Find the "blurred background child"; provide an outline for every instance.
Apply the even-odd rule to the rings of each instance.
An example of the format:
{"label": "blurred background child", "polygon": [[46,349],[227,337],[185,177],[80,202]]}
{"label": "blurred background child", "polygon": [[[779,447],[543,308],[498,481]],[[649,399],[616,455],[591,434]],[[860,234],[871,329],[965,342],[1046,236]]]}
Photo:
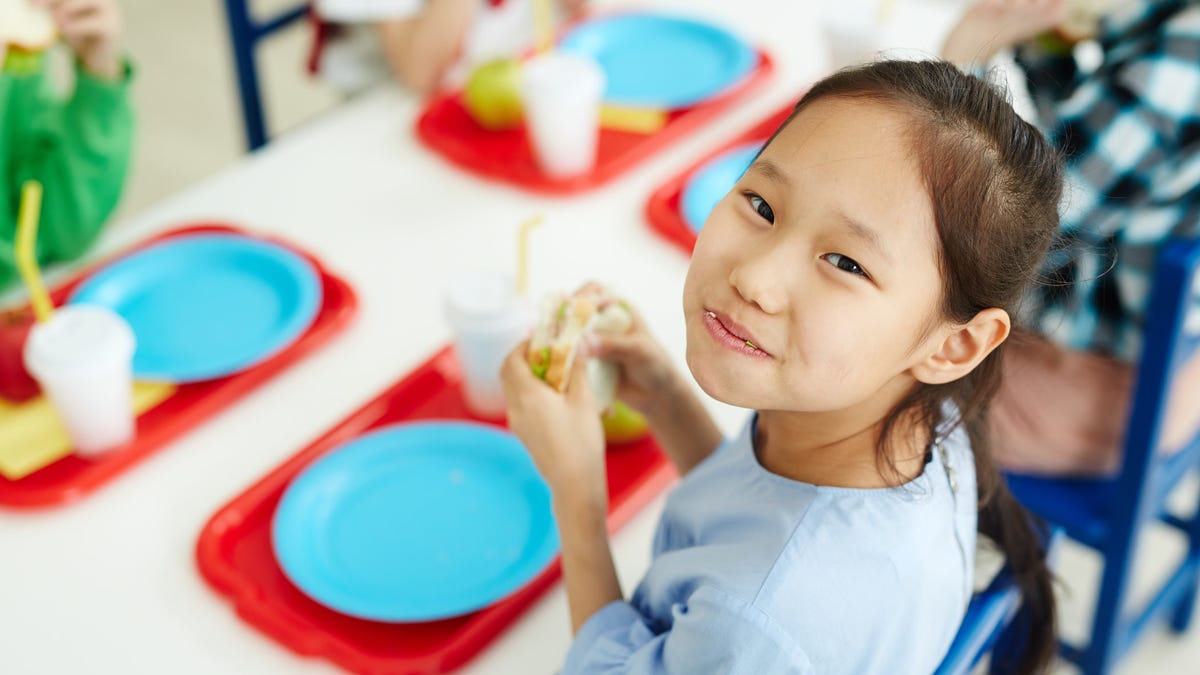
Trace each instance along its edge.
{"label": "blurred background child", "polygon": [[[534,2],[530,0],[314,0],[314,8],[317,21],[316,40],[309,67],[341,90],[352,92],[384,79],[389,73],[407,88],[419,93],[426,93],[442,84],[465,79],[465,69],[491,58],[514,55],[531,47],[534,37]],[[559,0],[557,5],[566,15],[578,15],[583,9],[587,0]]]}
{"label": "blurred background child", "polygon": [[[964,65],[985,63],[1000,50],[1013,48],[1016,65],[1026,78],[1040,127],[1066,158],[1068,193],[1062,208],[1062,226],[1031,302],[1029,322],[1040,334],[1014,341],[1006,366],[1005,382],[995,401],[993,419],[997,459],[1011,469],[1043,473],[1104,473],[1117,469],[1156,252],[1169,237],[1195,237],[1200,229],[1200,11],[1198,3],[1177,0],[981,0],[970,7],[946,40],[943,56]],[[1194,358],[1179,372],[1171,400],[1163,446],[1168,450],[1180,448],[1200,425],[1200,359]]]}
{"label": "blurred background child", "polygon": [[120,43],[121,21],[116,0],[32,0],[35,6],[50,13],[59,35],[72,54],[74,83],[59,83],[48,66],[51,54],[10,46],[0,32],[0,110],[0,287],[6,287],[17,279],[13,248],[21,185],[30,179],[42,182],[44,193],[36,252],[40,263],[70,260],[84,253],[96,238],[118,202],[128,171],[134,125],[133,113],[128,96],[130,70],[122,56]]}

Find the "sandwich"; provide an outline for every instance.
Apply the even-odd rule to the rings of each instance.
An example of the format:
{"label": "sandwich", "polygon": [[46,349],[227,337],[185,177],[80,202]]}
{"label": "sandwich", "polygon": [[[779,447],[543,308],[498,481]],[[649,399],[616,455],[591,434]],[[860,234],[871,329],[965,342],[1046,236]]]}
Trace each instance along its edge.
{"label": "sandwich", "polygon": [[[632,316],[627,306],[597,285],[589,285],[572,295],[552,294],[543,301],[526,357],[534,374],[559,392],[566,391],[572,369],[581,341],[590,335],[618,335],[629,331],[632,326]],[[615,364],[593,359],[588,365],[588,376],[599,411],[607,410],[613,402],[618,379],[618,371]]]}
{"label": "sandwich", "polygon": [[35,6],[28,0],[0,0],[0,43],[7,44],[9,48],[29,52],[41,51],[53,45],[57,38],[57,30],[53,18],[47,9]]}

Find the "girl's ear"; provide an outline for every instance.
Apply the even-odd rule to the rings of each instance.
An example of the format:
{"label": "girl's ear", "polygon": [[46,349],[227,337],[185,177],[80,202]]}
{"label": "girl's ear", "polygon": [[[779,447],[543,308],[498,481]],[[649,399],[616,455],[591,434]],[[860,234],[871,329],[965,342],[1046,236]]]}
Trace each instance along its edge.
{"label": "girl's ear", "polygon": [[978,313],[966,324],[951,327],[950,331],[941,335],[941,342],[934,345],[934,349],[928,356],[913,367],[912,374],[919,381],[926,384],[942,384],[954,381],[968,374],[986,357],[1007,338],[1011,330],[1011,321],[1007,312],[997,308],[989,308]]}

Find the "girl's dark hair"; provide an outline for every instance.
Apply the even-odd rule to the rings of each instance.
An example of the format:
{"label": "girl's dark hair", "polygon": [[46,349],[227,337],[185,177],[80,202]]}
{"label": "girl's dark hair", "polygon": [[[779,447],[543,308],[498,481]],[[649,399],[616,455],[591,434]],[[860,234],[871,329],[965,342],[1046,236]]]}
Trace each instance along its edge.
{"label": "girl's dark hair", "polygon": [[[1013,317],[1026,288],[1035,278],[1058,223],[1058,206],[1062,190],[1061,159],[1040,132],[1017,115],[1005,94],[984,80],[966,74],[948,62],[886,60],[839,71],[815,84],[803,97],[781,129],[813,102],[831,98],[869,101],[889,105],[913,119],[909,141],[931,198],[939,242],[938,260],[943,280],[942,318],[964,324],[985,308],[1002,308]],[[879,463],[896,473],[887,441],[901,419],[917,419],[935,437],[939,430],[964,425],[973,446],[980,500],[978,530],[1000,546],[1019,586],[1030,619],[1025,652],[1018,664],[1018,673],[1045,671],[1057,652],[1054,599],[1043,547],[1030,515],[1013,498],[992,460],[986,428],[986,409],[1001,380],[1002,344],[964,378],[942,385],[919,384],[883,419],[879,439]],[[959,418],[942,427],[943,403],[948,400],[957,406]]]}

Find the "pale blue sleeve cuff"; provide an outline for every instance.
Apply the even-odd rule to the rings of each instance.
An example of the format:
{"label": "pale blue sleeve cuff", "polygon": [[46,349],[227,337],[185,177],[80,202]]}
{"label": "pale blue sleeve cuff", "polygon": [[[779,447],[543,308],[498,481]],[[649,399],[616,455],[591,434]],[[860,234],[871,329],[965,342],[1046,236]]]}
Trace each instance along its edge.
{"label": "pale blue sleeve cuff", "polygon": [[596,612],[581,628],[568,652],[561,675],[686,675],[715,672],[725,675],[813,675],[811,664],[792,636],[787,635],[772,619],[744,601],[713,588],[701,587],[689,596],[686,603],[678,603],[672,608],[673,622],[670,630],[656,634],[647,625],[643,616],[628,602],[613,602]]}
{"label": "pale blue sleeve cuff", "polygon": [[611,666],[626,661],[631,653],[652,640],[655,636],[646,625],[642,615],[627,601],[614,601],[593,614],[580,629],[569,649],[561,675],[602,672]]}

